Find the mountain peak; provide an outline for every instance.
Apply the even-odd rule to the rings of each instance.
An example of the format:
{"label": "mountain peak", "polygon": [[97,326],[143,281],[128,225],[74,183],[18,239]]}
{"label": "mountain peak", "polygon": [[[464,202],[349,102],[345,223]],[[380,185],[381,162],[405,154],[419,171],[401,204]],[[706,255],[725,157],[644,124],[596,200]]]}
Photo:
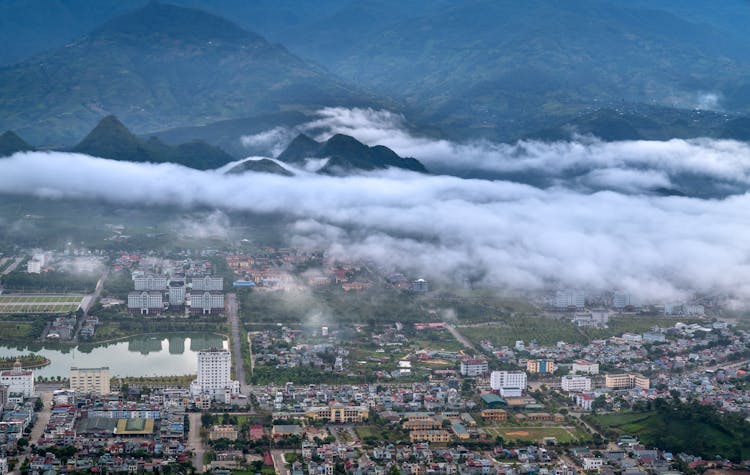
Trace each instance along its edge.
{"label": "mountain peak", "polygon": [[260,36],[245,30],[232,22],[202,10],[151,1],[141,8],[115,18],[106,23],[93,32],[93,37],[100,37],[114,35],[123,35],[136,38],[151,38],[155,36],[169,37],[173,39],[196,41],[229,40],[264,41]]}
{"label": "mountain peak", "polygon": [[26,151],[33,151],[35,149],[12,130],[9,130],[0,135],[0,157],[9,156],[17,152]]}
{"label": "mountain peak", "polygon": [[321,173],[335,175],[345,174],[354,171],[362,171],[384,169],[391,167],[426,173],[427,171],[423,164],[414,158],[401,157],[389,148],[381,145],[370,147],[351,136],[343,134],[335,134],[322,144],[303,134],[299,134],[277,158],[280,161],[296,164],[302,164],[308,158],[328,158],[329,160],[325,166],[317,172]]}

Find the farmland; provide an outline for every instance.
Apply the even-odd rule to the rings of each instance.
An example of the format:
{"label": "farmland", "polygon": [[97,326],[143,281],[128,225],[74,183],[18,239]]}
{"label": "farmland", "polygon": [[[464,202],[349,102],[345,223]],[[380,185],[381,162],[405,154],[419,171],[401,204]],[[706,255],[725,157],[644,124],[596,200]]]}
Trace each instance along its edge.
{"label": "farmland", "polygon": [[0,295],[0,313],[19,314],[60,313],[67,313],[76,311],[80,306],[84,298],[84,295],[62,295],[22,294],[12,295]]}

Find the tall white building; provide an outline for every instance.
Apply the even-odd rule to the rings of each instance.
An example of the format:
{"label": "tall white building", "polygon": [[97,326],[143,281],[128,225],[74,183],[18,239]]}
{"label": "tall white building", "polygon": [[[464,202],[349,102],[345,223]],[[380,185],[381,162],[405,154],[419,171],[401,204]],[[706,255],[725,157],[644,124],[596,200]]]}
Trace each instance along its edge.
{"label": "tall white building", "polygon": [[574,361],[571,369],[571,373],[578,374],[589,374],[594,375],[599,373],[599,364],[585,360],[580,359]]}
{"label": "tall white building", "polygon": [[31,397],[34,393],[34,378],[33,371],[23,369],[20,362],[16,360],[13,369],[0,372],[0,385],[8,386],[8,391],[11,395],[20,394],[24,397]]}
{"label": "tall white building", "polygon": [[163,311],[164,306],[163,301],[163,296],[162,292],[156,291],[147,291],[129,292],[127,305],[130,313],[138,313],[142,315],[157,314]]}
{"label": "tall white building", "polygon": [[202,350],[198,352],[198,361],[197,378],[191,385],[191,392],[194,396],[203,395],[209,395],[215,400],[227,402],[232,395],[239,394],[239,382],[232,380],[230,376],[231,360],[231,353],[226,349],[215,349]]}
{"label": "tall white building", "polygon": [[210,291],[205,291],[203,292],[191,292],[191,314],[200,314],[204,315],[215,314],[221,314],[224,310],[224,294],[220,292]]}
{"label": "tall white building", "polygon": [[488,363],[486,359],[482,358],[471,358],[462,360],[460,364],[460,374],[464,376],[473,377],[479,376],[487,373],[488,369]]}
{"label": "tall white building", "polygon": [[89,368],[83,368],[71,367],[70,372],[70,388],[81,394],[89,394],[104,395],[110,393],[110,372],[109,367]]}
{"label": "tall white building", "polygon": [[223,291],[223,278],[219,277],[209,276],[205,276],[198,278],[197,277],[192,279],[192,290],[199,291]]}
{"label": "tall white building", "polygon": [[561,387],[563,391],[572,392],[579,392],[590,391],[592,386],[591,378],[584,376],[566,375],[562,377],[561,383]]}
{"label": "tall white building", "polygon": [[563,310],[573,308],[581,310],[585,308],[585,293],[580,291],[568,290],[560,290],[556,292],[555,299],[555,307]]}
{"label": "tall white building", "polygon": [[492,371],[490,378],[490,387],[494,390],[499,391],[502,396],[517,397],[526,389],[527,383],[527,373],[520,371],[513,372],[507,371]]}
{"label": "tall white building", "polygon": [[166,276],[145,275],[140,276],[133,276],[134,288],[137,291],[163,291],[167,289],[168,280]]}
{"label": "tall white building", "polygon": [[186,292],[184,282],[180,281],[171,281],[169,284],[169,289],[168,298],[170,307],[179,307],[184,306],[185,302]]}
{"label": "tall white building", "polygon": [[621,292],[615,292],[613,296],[613,301],[612,306],[616,309],[622,309],[630,305],[631,305],[631,299],[629,294]]}

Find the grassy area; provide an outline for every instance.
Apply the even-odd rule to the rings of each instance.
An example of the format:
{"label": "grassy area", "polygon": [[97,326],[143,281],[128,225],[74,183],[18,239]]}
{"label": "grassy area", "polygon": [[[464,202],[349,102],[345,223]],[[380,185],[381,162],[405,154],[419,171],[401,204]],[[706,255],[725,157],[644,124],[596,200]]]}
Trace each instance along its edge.
{"label": "grassy area", "polygon": [[731,414],[723,415],[716,413],[714,408],[697,404],[668,403],[658,400],[655,410],[617,414],[588,415],[587,420],[600,428],[607,436],[614,438],[623,435],[632,435],[648,446],[656,446],[673,451],[684,451],[712,459],[718,455],[735,460],[747,459],[750,455],[750,425],[740,417]]}
{"label": "grassy area", "polygon": [[569,443],[576,442],[580,440],[577,435],[575,429],[569,429],[562,427],[493,427],[484,429],[487,434],[492,438],[498,435],[507,441],[515,440],[536,441],[541,441],[547,437],[555,437],[559,443]]}
{"label": "grassy area", "polygon": [[584,343],[589,341],[589,337],[569,321],[540,317],[526,317],[510,319],[497,323],[467,327],[459,326],[458,330],[467,338],[476,344],[483,340],[487,340],[497,346],[512,346],[518,339],[528,342],[534,340],[543,345],[550,345],[560,341],[575,343]]}
{"label": "grassy area", "polygon": [[4,322],[0,322],[0,334],[4,340],[23,339],[36,337],[35,325],[32,323]]}

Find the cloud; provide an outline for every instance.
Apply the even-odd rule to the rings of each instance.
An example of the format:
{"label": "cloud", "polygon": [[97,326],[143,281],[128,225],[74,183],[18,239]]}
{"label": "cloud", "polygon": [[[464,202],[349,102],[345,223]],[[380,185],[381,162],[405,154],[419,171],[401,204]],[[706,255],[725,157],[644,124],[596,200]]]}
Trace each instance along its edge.
{"label": "cloud", "polygon": [[[688,195],[721,195],[744,190],[750,183],[750,145],[737,141],[700,138],[686,140],[650,141],[644,140],[613,142],[604,142],[592,137],[575,141],[548,143],[537,141],[522,141],[512,144],[475,141],[461,143],[421,136],[410,132],[404,116],[386,111],[366,109],[326,108],[318,112],[318,118],[302,126],[303,130],[316,131],[318,139],[324,139],[335,133],[349,134],[370,145],[380,144],[388,146],[401,155],[415,157],[433,171],[464,176],[480,176],[509,179],[534,184],[556,184],[560,179],[568,182],[575,177],[581,178],[577,183],[606,190],[612,179],[617,179],[615,190],[643,190],[650,180],[654,187],[675,186]],[[633,183],[627,184],[622,181],[628,177],[634,179]],[[703,181],[696,184],[695,177]],[[619,176],[613,177],[616,169]]]}
{"label": "cloud", "polygon": [[[171,205],[217,209],[213,220],[225,227],[232,211],[285,214],[293,220],[288,232],[293,243],[326,248],[333,254],[371,259],[394,268],[408,268],[431,280],[461,284],[468,282],[508,290],[531,291],[568,287],[596,290],[624,289],[648,302],[685,298],[695,292],[728,294],[742,298],[750,297],[750,246],[743,237],[750,235],[750,195],[742,194],[719,199],[651,196],[610,191],[584,192],[563,183],[544,189],[517,183],[390,170],[349,177],[330,177],[304,173],[294,177],[250,173],[231,177],[215,171],[199,171],[172,164],[129,163],[58,152],[28,152],[0,160],[0,192],[48,197],[108,201],[132,206]],[[648,172],[637,174],[611,167],[587,175],[587,179],[624,187],[635,184],[662,185],[665,177]],[[652,145],[674,160],[702,145],[672,141]],[[730,144],[706,142],[703,148],[706,161]],[[628,142],[620,144],[619,156],[631,156],[640,145]],[[575,153],[587,144],[559,145],[559,150]],[[736,164],[721,164],[729,168],[741,166],[739,157]],[[562,154],[557,160],[570,160]]]}
{"label": "cloud", "polygon": [[240,140],[243,146],[253,149],[261,149],[270,151],[275,156],[282,152],[285,145],[293,139],[295,134],[294,130],[279,126],[256,134],[242,136]]}

